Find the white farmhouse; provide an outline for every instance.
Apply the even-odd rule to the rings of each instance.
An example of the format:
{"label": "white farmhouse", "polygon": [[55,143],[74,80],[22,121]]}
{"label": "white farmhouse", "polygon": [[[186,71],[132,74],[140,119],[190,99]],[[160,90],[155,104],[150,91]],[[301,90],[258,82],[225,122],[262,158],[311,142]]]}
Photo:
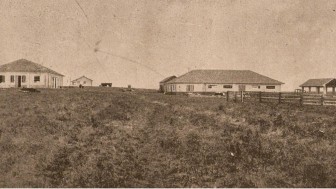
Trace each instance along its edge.
{"label": "white farmhouse", "polygon": [[165,83],[164,90],[166,92],[177,92],[175,93],[184,92],[213,93],[219,92],[234,91],[252,91],[275,92],[281,92],[281,85],[284,83],[259,74],[249,70],[193,70],[181,76],[171,80]]}
{"label": "white farmhouse", "polygon": [[0,88],[12,88],[17,87],[17,88],[21,87],[32,88],[60,88],[63,84],[63,79],[64,75],[58,73],[48,68],[36,63],[30,61],[25,59],[20,59],[13,62],[6,64],[0,66]]}

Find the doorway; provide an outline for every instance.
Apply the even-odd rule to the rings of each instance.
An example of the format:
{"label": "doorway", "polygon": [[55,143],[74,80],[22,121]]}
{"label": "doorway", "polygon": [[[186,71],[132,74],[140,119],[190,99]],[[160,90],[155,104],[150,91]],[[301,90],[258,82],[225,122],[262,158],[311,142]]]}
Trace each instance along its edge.
{"label": "doorway", "polygon": [[17,87],[19,87],[20,89],[22,81],[22,76],[17,76]]}
{"label": "doorway", "polygon": [[53,77],[53,88],[57,88],[57,78],[55,77]]}

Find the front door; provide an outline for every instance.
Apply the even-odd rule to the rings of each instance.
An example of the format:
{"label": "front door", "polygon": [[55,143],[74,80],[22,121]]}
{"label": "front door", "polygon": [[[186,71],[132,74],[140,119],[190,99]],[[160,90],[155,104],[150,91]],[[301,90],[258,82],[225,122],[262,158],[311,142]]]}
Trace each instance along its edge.
{"label": "front door", "polygon": [[239,85],[239,91],[245,91],[246,89],[246,85]]}
{"label": "front door", "polygon": [[55,77],[53,77],[53,88],[57,88],[57,78]]}
{"label": "front door", "polygon": [[23,76],[17,76],[17,87],[21,87],[22,77]]}

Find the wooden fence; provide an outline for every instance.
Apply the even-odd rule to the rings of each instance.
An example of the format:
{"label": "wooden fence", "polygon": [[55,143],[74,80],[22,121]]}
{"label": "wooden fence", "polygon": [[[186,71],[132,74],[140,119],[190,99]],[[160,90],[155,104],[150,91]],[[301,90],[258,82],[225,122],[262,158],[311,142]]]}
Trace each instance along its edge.
{"label": "wooden fence", "polygon": [[319,94],[286,92],[254,92],[242,91],[240,92],[228,92],[224,93],[224,97],[226,98],[226,101],[233,101],[237,102],[252,101],[264,102],[283,103],[290,103],[304,105],[336,105],[336,95],[327,95]]}

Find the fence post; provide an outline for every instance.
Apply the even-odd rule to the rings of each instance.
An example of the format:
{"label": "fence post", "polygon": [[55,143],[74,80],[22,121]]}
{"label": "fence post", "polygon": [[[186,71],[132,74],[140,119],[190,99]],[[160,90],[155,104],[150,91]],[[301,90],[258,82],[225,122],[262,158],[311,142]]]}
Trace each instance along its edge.
{"label": "fence post", "polygon": [[227,102],[229,102],[229,91],[225,92],[227,93],[226,95],[227,99],[226,97]]}
{"label": "fence post", "polygon": [[323,107],[324,103],[324,98],[322,93],[321,98],[321,104]]}
{"label": "fence post", "polygon": [[261,104],[262,100],[262,92],[260,90],[259,95],[259,101]]}
{"label": "fence post", "polygon": [[281,92],[279,92],[279,97],[278,102],[280,105],[281,101]]}
{"label": "fence post", "polygon": [[245,101],[244,100],[244,93],[245,92],[241,91],[241,102]]}
{"label": "fence post", "polygon": [[300,104],[302,107],[303,103],[303,94],[301,92],[300,97]]}
{"label": "fence post", "polygon": [[234,101],[237,102],[237,92],[234,92],[234,97],[235,95]]}

